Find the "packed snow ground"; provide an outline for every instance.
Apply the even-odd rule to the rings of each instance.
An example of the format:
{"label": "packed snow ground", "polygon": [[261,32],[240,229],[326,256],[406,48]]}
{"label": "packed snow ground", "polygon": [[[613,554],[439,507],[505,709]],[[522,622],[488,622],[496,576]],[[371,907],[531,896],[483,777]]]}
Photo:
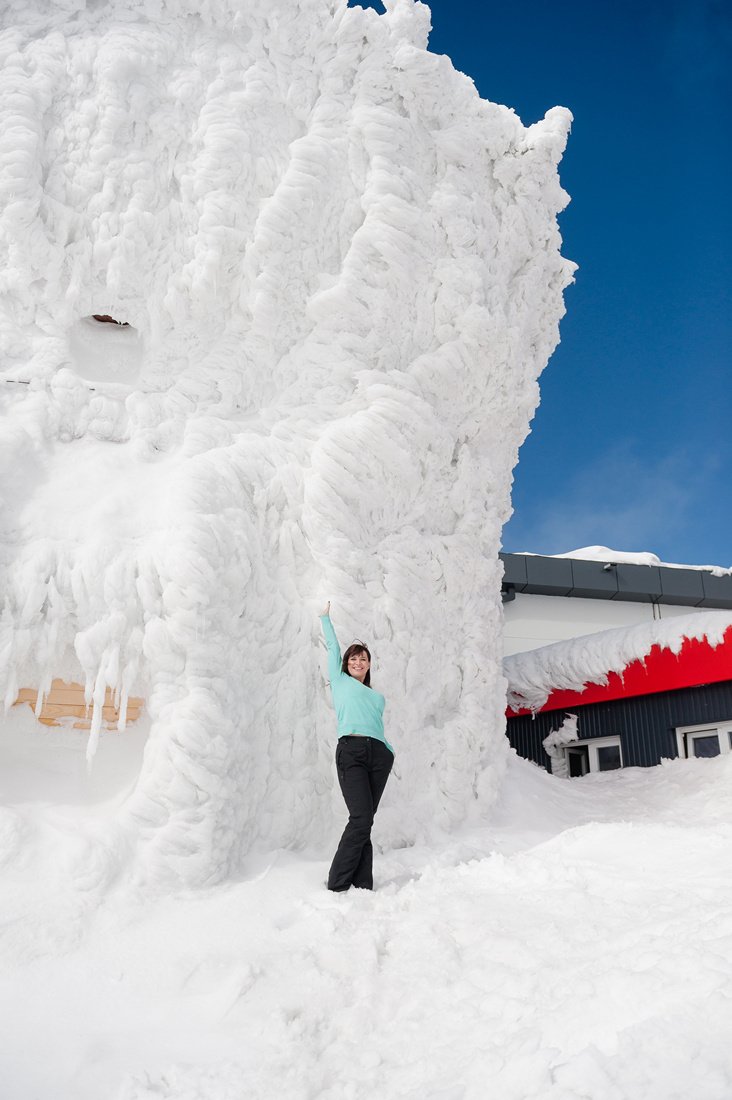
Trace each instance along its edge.
{"label": "packed snow ground", "polygon": [[[21,802],[3,812],[3,919],[0,949],[3,1096],[15,1100],[304,1100],[384,1097],[429,1100],[674,1100],[728,1100],[732,1093],[732,895],[730,870],[732,755],[562,781],[512,757],[501,801],[490,827],[458,834],[441,846],[384,850],[376,857],[377,891],[330,895],[324,888],[329,850],[281,853],[250,863],[245,876],[213,889],[158,897],[134,891],[122,880],[106,891],[87,862],[70,806]],[[387,847],[389,840],[377,818],[376,839]]]}

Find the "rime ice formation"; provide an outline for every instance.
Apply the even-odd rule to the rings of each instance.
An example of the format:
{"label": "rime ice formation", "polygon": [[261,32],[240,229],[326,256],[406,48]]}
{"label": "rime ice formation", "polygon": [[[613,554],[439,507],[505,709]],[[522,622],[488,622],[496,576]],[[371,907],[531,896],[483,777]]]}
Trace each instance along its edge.
{"label": "rime ice formation", "polygon": [[571,117],[561,108],[527,129],[511,110],[480,100],[471,81],[426,49],[430,12],[414,0],[388,0],[383,15],[335,0],[150,0],[12,3],[1,49],[2,339],[2,620],[0,686],[7,707],[23,685],[46,689],[54,675],[83,680],[93,712],[90,756],[97,742],[104,689],[144,696],[151,727],[137,785],[116,820],[141,876],[206,881],[223,875],[250,850],[317,841],[331,825],[333,728],[315,617],[327,597],[342,640],[367,637],[376,657],[374,681],[388,698],[388,736],[397,748],[397,774],[380,818],[387,843],[408,843],[490,805],[505,764],[497,549],[514,465],[538,399],[537,378],[555,346],[572,265],[560,257],[556,214],[567,202],[556,175]]}
{"label": "rime ice formation", "polygon": [[559,728],[551,732],[542,742],[543,747],[549,758],[551,773],[559,777],[569,778],[569,764],[568,759],[562,748],[578,739],[578,718],[576,714],[568,713]]}

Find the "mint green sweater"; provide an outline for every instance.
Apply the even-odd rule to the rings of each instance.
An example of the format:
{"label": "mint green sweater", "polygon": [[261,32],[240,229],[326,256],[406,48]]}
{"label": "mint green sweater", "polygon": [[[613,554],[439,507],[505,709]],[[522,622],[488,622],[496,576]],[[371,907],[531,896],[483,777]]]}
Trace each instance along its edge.
{"label": "mint green sweater", "polygon": [[385,697],[341,670],[342,662],[341,653],[336,634],[329,616],[322,615],[321,622],[328,653],[328,666],[333,702],[336,713],[338,737],[356,734],[368,736],[382,741],[393,754],[394,750],[384,736],[383,713],[385,705]]}

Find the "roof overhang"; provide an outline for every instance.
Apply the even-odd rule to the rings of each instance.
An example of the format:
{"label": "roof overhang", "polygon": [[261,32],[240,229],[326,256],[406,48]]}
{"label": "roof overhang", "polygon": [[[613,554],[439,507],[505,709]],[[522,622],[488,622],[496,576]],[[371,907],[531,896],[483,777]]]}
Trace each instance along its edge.
{"label": "roof overhang", "polygon": [[732,575],[718,576],[708,570],[554,557],[538,555],[501,553],[504,566],[502,589],[504,603],[509,601],[518,593],[612,600],[623,602],[646,602],[690,607],[732,609]]}
{"label": "roof overhang", "polygon": [[[608,672],[606,684],[586,684],[582,691],[558,690],[551,693],[542,707],[537,711],[572,710],[579,706],[732,680],[732,626],[726,630],[721,644],[713,646],[705,639],[685,638],[678,653],[655,644],[645,658],[630,662],[622,673]],[[506,712],[507,717],[532,714],[531,709],[513,709],[509,707]]]}

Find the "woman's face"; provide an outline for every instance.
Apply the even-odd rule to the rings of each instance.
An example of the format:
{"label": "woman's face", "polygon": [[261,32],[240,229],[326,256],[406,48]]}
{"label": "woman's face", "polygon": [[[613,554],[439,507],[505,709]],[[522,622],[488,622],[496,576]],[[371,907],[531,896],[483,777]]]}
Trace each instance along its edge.
{"label": "woman's face", "polygon": [[363,683],[367,672],[370,667],[370,662],[366,653],[362,651],[352,654],[348,659],[348,669],[349,675]]}

